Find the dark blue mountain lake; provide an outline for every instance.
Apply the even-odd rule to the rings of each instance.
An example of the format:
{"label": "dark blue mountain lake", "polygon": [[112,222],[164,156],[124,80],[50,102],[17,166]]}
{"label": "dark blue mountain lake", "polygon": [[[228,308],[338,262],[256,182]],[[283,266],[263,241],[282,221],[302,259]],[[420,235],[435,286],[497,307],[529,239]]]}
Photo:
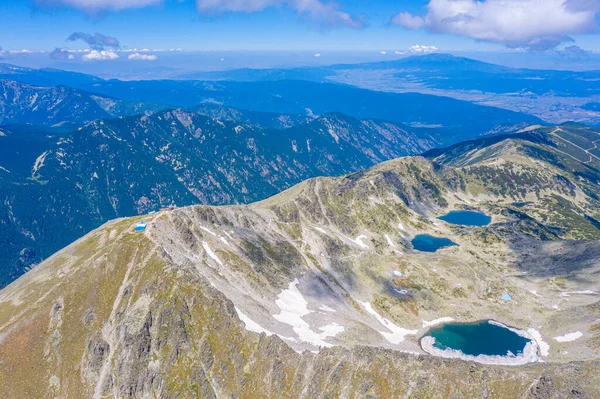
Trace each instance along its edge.
{"label": "dark blue mountain lake", "polygon": [[512,205],[519,208],[522,208],[528,205],[533,204],[533,202],[513,202]]}
{"label": "dark blue mountain lake", "polygon": [[455,210],[448,213],[438,218],[439,219],[449,223],[458,225],[475,226],[484,226],[490,224],[491,220],[491,217],[482,212],[478,211],[462,210]]}
{"label": "dark blue mountain lake", "polygon": [[414,237],[411,242],[415,250],[425,252],[436,252],[438,249],[451,246],[457,246],[457,244],[447,238],[443,238],[435,237],[430,235],[422,234]]}
{"label": "dark blue mountain lake", "polygon": [[486,320],[481,322],[471,323],[450,323],[431,329],[421,340],[421,346],[428,353],[445,357],[463,358],[469,360],[479,360],[485,363],[508,364],[522,364],[537,360],[537,344],[527,337],[519,334],[526,335],[494,321]]}

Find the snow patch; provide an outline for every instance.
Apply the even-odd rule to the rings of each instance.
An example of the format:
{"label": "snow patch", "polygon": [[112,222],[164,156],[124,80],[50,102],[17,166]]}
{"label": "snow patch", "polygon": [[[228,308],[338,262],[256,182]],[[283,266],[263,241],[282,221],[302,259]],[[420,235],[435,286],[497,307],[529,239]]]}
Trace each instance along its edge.
{"label": "snow patch", "polygon": [[390,332],[379,331],[379,333],[391,343],[394,344],[398,344],[403,341],[407,335],[413,335],[417,334],[418,330],[410,330],[402,328],[397,326],[387,319],[378,314],[372,307],[369,302],[365,302],[359,301],[359,302],[365,309],[369,313],[374,316],[381,324],[387,328]]}
{"label": "snow patch", "polygon": [[582,337],[583,335],[584,334],[579,331],[571,333],[567,334],[566,334],[562,336],[554,337],[555,340],[559,342],[571,342],[576,340]]}
{"label": "snow patch", "polygon": [[435,337],[427,336],[421,340],[421,346],[424,351],[432,355],[447,358],[452,358],[461,359],[469,361],[473,361],[484,364],[503,365],[515,366],[537,361],[538,360],[536,344],[532,341],[528,342],[525,346],[523,350],[519,355],[515,355],[510,352],[505,356],[480,355],[476,356],[464,354],[462,351],[453,349],[440,349],[434,346],[435,342]]}
{"label": "snow patch", "polygon": [[427,321],[423,320],[422,323],[424,328],[434,326],[439,324],[446,323],[454,321],[455,320],[451,317],[443,317],[441,318],[435,319],[431,321]]}
{"label": "snow patch", "polygon": [[233,237],[230,235],[233,234],[233,231],[231,231],[231,234],[226,231],[223,229],[221,229],[226,236],[230,239],[233,240]]}
{"label": "snow patch", "polygon": [[403,273],[399,271],[396,270],[393,272],[394,276],[398,277],[402,277],[403,275]]}
{"label": "snow patch", "polygon": [[246,330],[257,333],[259,334],[264,333],[268,336],[273,335],[273,333],[268,330],[264,328],[244,314],[241,310],[236,307],[235,308],[235,309],[240,319],[245,325]]}
{"label": "snow patch", "polygon": [[362,248],[365,249],[369,249],[369,247],[361,240],[368,238],[367,236],[361,234],[353,240],[354,242]]}
{"label": "snow patch", "polygon": [[218,235],[209,229],[205,227],[201,226],[200,227],[201,229],[216,237]]}
{"label": "snow patch", "polygon": [[335,310],[330,307],[327,307],[329,306],[323,304],[323,305],[320,306],[319,309],[320,310],[328,312],[336,312],[336,310]]}
{"label": "snow patch", "polygon": [[395,245],[391,239],[389,235],[386,234],[385,237],[389,245],[389,246],[394,247],[395,247]]}
{"label": "snow patch", "polygon": [[33,169],[33,174],[37,173],[39,170],[44,164],[44,162],[48,154],[48,151],[44,151],[40,156],[38,156],[34,164]]}
{"label": "snow patch", "polygon": [[599,295],[599,293],[594,291],[588,290],[583,290],[585,291],[580,291],[564,292],[559,295],[562,297],[568,297],[571,295]]}
{"label": "snow patch", "polygon": [[544,357],[548,356],[550,347],[547,343],[543,341],[543,339],[541,335],[536,329],[530,328],[527,331],[529,334],[537,344],[540,350],[540,354]]}
{"label": "snow patch", "polygon": [[300,283],[297,278],[289,285],[288,289],[282,291],[275,302],[280,309],[280,313],[272,316],[277,320],[283,323],[290,325],[300,340],[320,347],[332,347],[333,345],[325,341],[326,338],[333,337],[344,331],[344,327],[335,323],[331,323],[325,326],[319,328],[321,333],[313,331],[311,326],[301,318],[313,312],[307,308],[308,303],[296,286]]}
{"label": "snow patch", "polygon": [[208,245],[206,241],[202,241],[202,245],[208,256],[218,263],[219,265],[223,266],[223,264],[222,262],[212,250]]}

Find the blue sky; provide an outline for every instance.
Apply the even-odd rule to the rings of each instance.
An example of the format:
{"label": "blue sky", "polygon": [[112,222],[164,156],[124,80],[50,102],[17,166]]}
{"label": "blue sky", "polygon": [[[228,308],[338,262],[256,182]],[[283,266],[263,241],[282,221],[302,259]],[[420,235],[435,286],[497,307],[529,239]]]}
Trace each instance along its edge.
{"label": "blue sky", "polygon": [[[423,24],[416,29],[409,29],[401,22],[390,24],[400,13],[408,13],[414,18],[427,17],[428,0],[391,1],[387,0],[337,0],[338,6],[313,15],[311,10],[318,6],[329,7],[327,0],[196,0],[14,0],[3,0],[0,5],[0,12],[3,28],[0,32],[0,45],[5,49],[51,50],[56,47],[84,48],[85,44],[66,43],[65,39],[73,32],[100,33],[118,38],[123,46],[131,48],[184,48],[188,50],[216,49],[221,50],[348,50],[405,49],[412,45],[433,45],[444,50],[500,50],[506,47],[504,39],[491,34],[492,40],[488,40],[485,32],[478,32],[476,27],[466,31],[432,22]],[[569,18],[556,11],[561,2],[580,3],[579,8],[587,7],[586,13],[597,16],[600,2],[592,0],[484,0],[490,4],[488,13],[494,13],[494,3],[546,3],[551,13],[557,15],[556,20],[549,21],[543,11],[524,20],[522,25],[549,24],[561,24]],[[564,29],[555,34],[574,37],[575,43],[588,50],[600,51],[600,39],[586,21],[573,21]],[[336,13],[347,13],[357,26],[337,20]],[[456,0],[432,0],[433,3],[451,3]],[[540,34],[552,36],[552,32],[540,28]],[[472,0],[458,0],[468,8]],[[139,7],[129,8],[123,4],[138,3]],[[490,25],[491,21],[484,16],[481,23]],[[509,46],[518,47],[520,37]],[[552,37],[562,45],[566,43]],[[298,6],[306,2],[310,6]]]}
{"label": "blue sky", "polygon": [[302,15],[287,6],[271,7],[259,12],[217,12],[199,13],[193,0],[166,0],[161,5],[115,11],[88,12],[74,7],[50,7],[20,0],[3,0],[0,6],[3,28],[0,32],[0,46],[13,50],[27,49],[38,50],[50,50],[57,47],[85,48],[84,44],[78,45],[65,43],[65,39],[73,32],[79,31],[93,33],[98,32],[118,38],[123,45],[132,48],[184,48],[188,50],[358,50],[404,48],[416,44],[433,44],[454,49],[472,46],[471,40],[433,35],[424,32],[408,31],[402,28],[389,26],[390,19],[400,10],[407,9],[418,11],[425,2],[421,1],[404,2],[364,0],[341,2],[340,8],[357,17],[363,17],[367,27],[358,29],[342,26],[323,26],[322,22]]}
{"label": "blue sky", "polygon": [[[570,54],[580,56],[600,51],[600,37],[597,32],[600,9],[600,0],[339,0],[332,2],[325,0],[3,0],[0,4],[0,45],[4,51],[4,58],[24,56],[15,53],[22,50],[45,51],[47,58],[54,48],[61,48],[63,52],[53,53],[53,58],[66,62],[126,59],[152,61],[160,57],[131,51],[123,56],[126,50],[183,49],[189,51],[216,50],[238,50],[299,51],[321,53],[333,51],[411,52],[411,46],[432,46],[444,52],[562,52],[565,47],[570,47]],[[66,41],[75,32],[104,35],[119,40],[120,47],[101,46],[93,48],[84,40]],[[90,56],[76,50],[94,51]]]}

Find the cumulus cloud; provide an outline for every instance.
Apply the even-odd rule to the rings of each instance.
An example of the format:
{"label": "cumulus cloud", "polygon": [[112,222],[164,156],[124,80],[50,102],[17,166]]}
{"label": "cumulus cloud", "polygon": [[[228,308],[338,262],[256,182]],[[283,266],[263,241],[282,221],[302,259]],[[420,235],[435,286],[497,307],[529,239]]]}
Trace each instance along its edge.
{"label": "cumulus cloud", "polygon": [[[245,12],[249,13],[258,12],[273,7],[286,7],[293,10],[302,16],[314,21],[325,27],[345,26],[353,28],[361,28],[365,25],[363,20],[341,10],[335,1],[325,0],[196,0],[197,10],[202,13]],[[33,0],[38,6],[47,7],[69,7],[81,10],[89,14],[94,14],[105,11],[118,11],[133,8],[140,8],[162,4],[164,0]]]}
{"label": "cumulus cloud", "polygon": [[393,24],[405,27],[409,29],[417,29],[425,27],[425,19],[419,16],[414,16],[407,12],[401,12],[392,19]]}
{"label": "cumulus cloud", "polygon": [[11,54],[30,54],[34,53],[34,51],[27,49],[24,49],[20,50],[13,50],[7,51]]}
{"label": "cumulus cloud", "polygon": [[598,28],[597,17],[600,10],[600,0],[429,0],[426,13],[422,16],[401,12],[392,19],[392,23],[410,29],[424,29],[436,33],[449,33],[472,38],[477,40],[502,44],[510,48],[524,48],[530,50],[542,50],[555,47],[561,43],[571,41],[568,35],[592,32]]}
{"label": "cumulus cloud", "polygon": [[397,51],[394,53],[398,55],[413,54],[429,54],[434,53],[439,51],[438,47],[433,46],[423,45],[414,45],[409,47],[406,51]]}
{"label": "cumulus cloud", "polygon": [[75,8],[83,11],[92,14],[102,11],[117,11],[132,8],[142,8],[148,6],[161,4],[163,0],[35,0],[37,5],[45,7],[63,7],[65,6]]}
{"label": "cumulus cloud", "polygon": [[74,54],[73,54],[67,50],[65,50],[60,48],[56,48],[49,54],[51,58],[57,60],[74,60],[75,58]]}
{"label": "cumulus cloud", "polygon": [[273,7],[286,7],[293,10],[302,16],[310,19],[326,27],[343,26],[353,28],[360,28],[364,27],[364,21],[360,18],[355,17],[346,12],[342,11],[336,3],[332,2],[324,2],[320,0],[197,0],[197,7],[199,12],[204,13],[239,12],[254,13]]}
{"label": "cumulus cloud", "polygon": [[158,59],[159,58],[155,55],[135,53],[128,55],[128,60],[147,61],[153,61]]}
{"label": "cumulus cloud", "polygon": [[564,48],[563,50],[557,51],[557,55],[570,61],[583,61],[589,59],[589,52],[586,50],[576,45],[572,45]]}
{"label": "cumulus cloud", "polygon": [[92,49],[98,50],[102,50],[106,48],[116,49],[120,49],[120,43],[116,38],[98,33],[93,34],[89,34],[81,32],[73,32],[66,40],[71,42],[81,40],[88,44]]}
{"label": "cumulus cloud", "polygon": [[118,59],[119,55],[115,52],[111,50],[92,50],[89,52],[82,56],[82,60],[86,61],[105,60],[111,60]]}

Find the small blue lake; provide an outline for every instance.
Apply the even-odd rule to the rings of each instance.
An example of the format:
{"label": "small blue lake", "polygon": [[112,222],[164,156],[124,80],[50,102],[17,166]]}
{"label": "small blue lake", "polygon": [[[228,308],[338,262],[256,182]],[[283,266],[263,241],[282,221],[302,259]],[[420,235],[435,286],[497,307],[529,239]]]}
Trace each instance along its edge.
{"label": "small blue lake", "polygon": [[447,238],[440,238],[425,234],[414,236],[411,242],[415,250],[423,252],[435,252],[440,249],[446,247],[453,246],[457,246],[457,244]]}
{"label": "small blue lake", "polygon": [[438,218],[439,219],[451,224],[470,226],[484,226],[490,224],[491,220],[491,217],[482,212],[478,211],[464,210],[455,210],[448,213]]}
{"label": "small blue lake", "polygon": [[522,208],[531,204],[533,204],[533,202],[516,202],[512,203],[512,205],[518,208]]}
{"label": "small blue lake", "polygon": [[459,351],[466,355],[473,356],[506,356],[509,354],[516,356],[522,355],[526,346],[531,340],[518,334],[512,330],[498,323],[494,323],[488,320],[480,322],[466,324],[464,323],[450,323],[432,329],[423,338],[432,336],[435,340],[433,347],[443,351],[449,349]]}

